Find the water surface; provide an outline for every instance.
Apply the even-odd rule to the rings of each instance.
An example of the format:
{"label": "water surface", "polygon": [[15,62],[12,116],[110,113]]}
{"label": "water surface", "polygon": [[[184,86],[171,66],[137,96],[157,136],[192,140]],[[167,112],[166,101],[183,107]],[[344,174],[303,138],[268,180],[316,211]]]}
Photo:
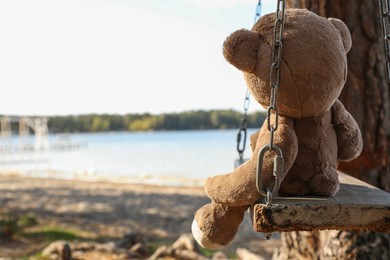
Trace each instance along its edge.
{"label": "water surface", "polygon": [[[232,171],[235,160],[238,156],[236,149],[236,138],[237,130],[198,130],[196,131],[181,131],[102,133],[96,133],[61,135],[49,135],[49,144],[64,140],[85,144],[79,149],[59,151],[54,149],[49,152],[29,153],[14,152],[8,153],[3,149],[0,155],[0,172],[15,171],[26,175],[38,177],[108,179],[122,181],[176,185],[201,185],[205,178],[212,175],[226,173]],[[6,144],[15,147],[19,145],[20,141],[16,135],[10,139],[0,141],[2,145]],[[247,142],[246,157],[250,156],[249,147],[249,142]],[[249,134],[255,131],[251,129]],[[34,138],[29,141],[34,142]]]}

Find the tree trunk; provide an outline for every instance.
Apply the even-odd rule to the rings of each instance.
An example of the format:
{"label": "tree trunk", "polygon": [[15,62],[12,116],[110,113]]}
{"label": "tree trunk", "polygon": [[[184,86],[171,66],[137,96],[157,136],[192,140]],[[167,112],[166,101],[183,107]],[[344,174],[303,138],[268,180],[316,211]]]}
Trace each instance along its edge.
{"label": "tree trunk", "polygon": [[[287,8],[306,8],[322,16],[338,18],[344,21],[350,30],[352,37],[353,45],[348,55],[348,79],[340,98],[349,112],[354,116],[362,132],[364,144],[362,155],[350,163],[340,163],[340,170],[365,181],[384,190],[390,192],[390,100],[389,87],[385,73],[385,56],[380,21],[379,7],[378,0],[371,1],[363,0],[287,0]],[[316,232],[294,232],[281,234],[283,247],[274,255],[274,259],[390,259],[390,234],[366,232],[350,232],[332,230]]]}

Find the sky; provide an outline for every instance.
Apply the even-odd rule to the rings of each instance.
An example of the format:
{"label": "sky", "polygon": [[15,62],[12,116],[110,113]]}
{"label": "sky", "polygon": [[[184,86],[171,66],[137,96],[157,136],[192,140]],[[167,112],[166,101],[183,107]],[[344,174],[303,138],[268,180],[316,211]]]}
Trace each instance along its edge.
{"label": "sky", "polygon": [[[235,30],[243,28],[251,29],[254,19],[258,0],[0,0],[0,85],[2,96],[0,104],[0,114],[13,115],[69,115],[93,113],[103,114],[150,113],[154,114],[203,109],[235,109],[242,112],[246,90],[246,86],[241,72],[226,62],[222,54],[222,44],[226,37]],[[272,12],[276,7],[276,0],[262,0],[262,14]],[[254,100],[250,105],[250,111],[257,111],[260,107]]]}

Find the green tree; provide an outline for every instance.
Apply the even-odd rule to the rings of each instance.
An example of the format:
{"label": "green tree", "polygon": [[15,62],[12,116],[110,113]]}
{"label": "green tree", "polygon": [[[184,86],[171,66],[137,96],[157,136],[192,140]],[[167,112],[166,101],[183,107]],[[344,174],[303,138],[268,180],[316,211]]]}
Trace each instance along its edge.
{"label": "green tree", "polygon": [[90,130],[93,132],[98,132],[109,131],[110,129],[110,122],[108,119],[98,116],[94,116],[92,122],[92,124]]}

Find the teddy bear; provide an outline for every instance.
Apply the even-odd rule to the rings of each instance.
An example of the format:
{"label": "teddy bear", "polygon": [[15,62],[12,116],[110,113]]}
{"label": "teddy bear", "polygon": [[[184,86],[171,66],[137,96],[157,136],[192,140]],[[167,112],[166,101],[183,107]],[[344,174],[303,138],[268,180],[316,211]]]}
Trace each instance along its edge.
{"label": "teddy bear", "polygon": [[[354,159],[361,153],[363,144],[360,131],[356,122],[338,99],[347,78],[347,54],[352,44],[351,35],[346,25],[340,19],[321,17],[305,9],[286,9],[283,39],[280,81],[277,95],[278,119],[278,127],[274,134],[274,144],[281,149],[284,159],[283,176],[278,195],[299,196],[305,195],[328,196],[334,195],[340,189],[337,170],[338,160],[347,161]],[[253,154],[250,159],[232,172],[209,177],[206,181],[204,187],[206,195],[211,199],[210,203],[197,210],[192,225],[193,236],[201,246],[210,249],[219,249],[233,240],[243,219],[245,211],[263,197],[256,189],[256,172],[259,150],[270,142],[270,135],[266,120],[259,131],[251,137]],[[270,72],[272,57],[272,50],[276,13],[264,16],[255,23],[251,30],[242,29],[234,32],[223,43],[223,53],[226,60],[242,72],[247,85],[253,97],[262,107],[267,108],[270,103]],[[275,154],[271,150],[265,154],[262,169],[262,182],[265,187],[272,187],[274,179],[272,172]]]}

